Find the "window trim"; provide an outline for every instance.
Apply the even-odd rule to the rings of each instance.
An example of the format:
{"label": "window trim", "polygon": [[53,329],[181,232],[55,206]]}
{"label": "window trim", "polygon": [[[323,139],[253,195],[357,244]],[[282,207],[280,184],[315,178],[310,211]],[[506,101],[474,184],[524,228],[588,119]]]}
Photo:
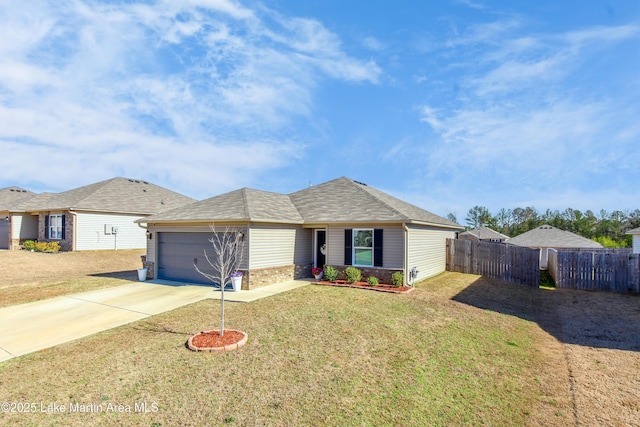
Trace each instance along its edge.
{"label": "window trim", "polygon": [[[375,267],[375,254],[374,250],[375,246],[375,233],[374,228],[353,228],[352,231],[351,248],[352,252],[352,265],[358,267]],[[356,246],[355,242],[356,234],[361,231],[370,231],[371,235],[371,247]],[[356,249],[365,250],[369,250],[371,254],[371,264],[356,264]]]}
{"label": "window trim", "polygon": [[[52,214],[48,215],[48,223],[46,233],[47,239],[54,240],[64,240],[64,219],[65,215],[61,213],[59,214]],[[52,223],[54,218],[58,218],[59,224],[53,225]],[[56,237],[53,237],[52,232],[55,226],[56,232]]]}

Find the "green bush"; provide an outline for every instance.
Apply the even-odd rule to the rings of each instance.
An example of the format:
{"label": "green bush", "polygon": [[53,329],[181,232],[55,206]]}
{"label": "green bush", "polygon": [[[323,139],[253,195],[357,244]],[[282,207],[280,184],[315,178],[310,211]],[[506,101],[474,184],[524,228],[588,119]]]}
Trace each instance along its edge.
{"label": "green bush", "polygon": [[51,253],[60,252],[60,244],[57,242],[36,242],[32,240],[28,240],[23,243],[23,249],[30,251]]}
{"label": "green bush", "polygon": [[337,269],[331,266],[326,266],[324,270],[324,277],[326,280],[331,282],[336,280],[338,276],[338,272]]}
{"label": "green bush", "polygon": [[362,277],[362,273],[361,272],[358,268],[352,267],[347,267],[345,270],[345,277],[347,282],[352,284],[360,281]]}
{"label": "green bush", "polygon": [[404,282],[404,277],[403,273],[398,271],[393,273],[391,279],[391,284],[397,287],[399,287],[403,286]]}
{"label": "green bush", "polygon": [[23,243],[23,248],[26,250],[30,251],[34,251],[36,247],[36,242],[32,240],[28,240]]}
{"label": "green bush", "polygon": [[367,283],[372,286],[376,286],[380,283],[379,282],[378,278],[374,276],[369,276],[367,280]]}

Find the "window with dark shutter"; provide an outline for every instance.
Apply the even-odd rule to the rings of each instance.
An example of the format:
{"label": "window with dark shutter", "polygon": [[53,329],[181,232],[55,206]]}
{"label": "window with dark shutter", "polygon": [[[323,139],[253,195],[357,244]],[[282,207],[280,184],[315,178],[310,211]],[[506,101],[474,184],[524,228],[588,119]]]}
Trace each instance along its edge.
{"label": "window with dark shutter", "polygon": [[383,267],[383,229],[374,229],[374,266],[379,267]]}
{"label": "window with dark shutter", "polygon": [[344,265],[352,265],[352,229],[345,229],[345,237],[344,260]]}

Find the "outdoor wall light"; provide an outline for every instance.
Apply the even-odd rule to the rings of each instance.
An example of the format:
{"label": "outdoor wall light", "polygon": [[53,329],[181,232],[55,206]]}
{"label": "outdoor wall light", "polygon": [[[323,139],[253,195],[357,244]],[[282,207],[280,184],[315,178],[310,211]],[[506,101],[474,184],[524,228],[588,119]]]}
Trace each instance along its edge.
{"label": "outdoor wall light", "polygon": [[240,231],[239,233],[238,231],[237,237],[240,241],[244,241],[244,232]]}
{"label": "outdoor wall light", "polygon": [[149,240],[152,240],[153,236],[153,233],[151,231],[147,230],[146,233],[147,236]]}

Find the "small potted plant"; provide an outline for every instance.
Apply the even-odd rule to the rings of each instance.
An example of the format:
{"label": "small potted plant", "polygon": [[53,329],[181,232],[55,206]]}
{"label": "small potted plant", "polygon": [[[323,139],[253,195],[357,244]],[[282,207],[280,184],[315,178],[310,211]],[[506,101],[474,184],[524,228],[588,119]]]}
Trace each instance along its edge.
{"label": "small potted plant", "polygon": [[312,273],[316,280],[320,280],[323,276],[323,269],[318,267],[314,267],[313,269],[312,267]]}
{"label": "small potted plant", "polygon": [[238,292],[241,290],[243,273],[239,271],[236,271],[232,273],[230,275],[233,289],[234,292]]}

